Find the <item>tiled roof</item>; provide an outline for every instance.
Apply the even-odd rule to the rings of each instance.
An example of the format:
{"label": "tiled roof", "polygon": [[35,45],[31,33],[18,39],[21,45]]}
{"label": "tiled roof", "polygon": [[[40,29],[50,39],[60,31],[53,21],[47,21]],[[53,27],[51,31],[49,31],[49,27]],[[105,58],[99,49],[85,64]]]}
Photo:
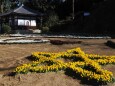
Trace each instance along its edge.
{"label": "tiled roof", "polygon": [[23,5],[21,5],[21,6],[17,8],[6,13],[0,14],[0,16],[5,16],[11,14],[22,14],[27,15],[38,16],[42,16],[43,14],[39,12],[37,12]]}

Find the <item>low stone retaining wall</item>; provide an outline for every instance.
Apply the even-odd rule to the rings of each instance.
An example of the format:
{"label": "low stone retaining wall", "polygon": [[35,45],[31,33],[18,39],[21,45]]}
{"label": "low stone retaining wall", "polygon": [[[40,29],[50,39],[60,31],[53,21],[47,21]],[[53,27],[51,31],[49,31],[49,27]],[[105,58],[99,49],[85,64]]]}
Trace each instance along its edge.
{"label": "low stone retaining wall", "polygon": [[111,39],[111,37],[107,36],[84,36],[70,35],[55,35],[41,34],[12,34],[9,36],[14,37],[39,37],[52,38],[69,38],[82,39]]}
{"label": "low stone retaining wall", "polygon": [[39,39],[40,40],[36,39],[31,40],[33,39],[18,39],[14,38],[16,39],[2,39],[0,40],[0,44],[25,44],[38,43],[45,43],[49,42],[49,40]]}

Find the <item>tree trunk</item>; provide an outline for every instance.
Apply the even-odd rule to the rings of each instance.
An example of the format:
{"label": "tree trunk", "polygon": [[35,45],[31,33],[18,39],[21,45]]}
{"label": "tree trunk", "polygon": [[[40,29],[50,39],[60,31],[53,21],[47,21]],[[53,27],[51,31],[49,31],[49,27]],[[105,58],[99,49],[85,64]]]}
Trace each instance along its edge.
{"label": "tree trunk", "polygon": [[75,1],[73,0],[72,5],[72,18],[74,21],[75,14],[74,9],[75,11],[74,6]]}

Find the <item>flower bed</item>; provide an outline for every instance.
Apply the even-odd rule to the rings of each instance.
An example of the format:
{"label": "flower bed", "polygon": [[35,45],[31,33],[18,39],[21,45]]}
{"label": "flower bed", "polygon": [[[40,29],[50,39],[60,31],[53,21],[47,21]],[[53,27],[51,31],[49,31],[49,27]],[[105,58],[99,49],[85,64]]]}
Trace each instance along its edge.
{"label": "flower bed", "polygon": [[[113,76],[112,72],[105,70],[101,68],[100,64],[104,65],[107,64],[115,64],[115,56],[104,56],[103,54],[103,56],[91,54],[85,54],[80,48],[76,48],[74,49],[68,50],[65,52],[54,53],[38,52],[33,52],[31,56],[32,57],[34,61],[31,63],[27,64],[23,64],[23,65],[18,67],[15,69],[15,73],[24,73],[24,74],[29,72],[46,73],[44,72],[58,71],[62,70],[66,71],[66,69],[68,69],[74,71],[76,75],[80,75],[79,76],[88,80],[95,80],[97,82],[112,82],[113,80]],[[69,62],[65,62],[61,60],[60,59],[60,58],[69,59],[71,60]]]}

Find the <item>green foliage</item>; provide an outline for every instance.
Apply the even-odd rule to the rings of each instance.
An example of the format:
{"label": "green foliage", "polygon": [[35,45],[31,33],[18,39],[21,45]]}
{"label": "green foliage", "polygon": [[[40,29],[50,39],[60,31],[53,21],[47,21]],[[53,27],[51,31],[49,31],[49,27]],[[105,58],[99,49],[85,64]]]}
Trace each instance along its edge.
{"label": "green foliage", "polygon": [[53,12],[51,12],[48,17],[44,25],[48,27],[51,27],[58,24],[59,20],[59,18],[57,14]]}
{"label": "green foliage", "polygon": [[11,27],[10,26],[6,24],[2,24],[2,32],[6,34],[10,33],[11,31]]}
{"label": "green foliage", "polygon": [[25,1],[24,4],[29,7],[33,9],[38,10],[42,12],[46,12],[45,13],[50,10],[54,10],[55,7],[54,4],[51,3],[46,0],[33,0],[31,1]]}
{"label": "green foliage", "polygon": [[0,12],[3,13],[8,11],[17,7],[16,3],[9,0],[0,0]]}

